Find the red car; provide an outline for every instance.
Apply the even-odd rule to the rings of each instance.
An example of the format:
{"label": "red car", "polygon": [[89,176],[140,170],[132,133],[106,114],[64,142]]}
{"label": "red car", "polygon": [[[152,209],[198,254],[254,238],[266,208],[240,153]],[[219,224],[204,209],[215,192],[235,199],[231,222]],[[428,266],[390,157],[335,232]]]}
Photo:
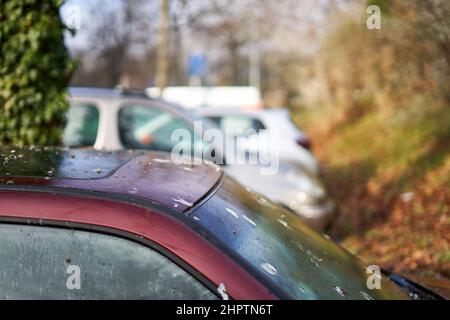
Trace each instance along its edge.
{"label": "red car", "polygon": [[381,289],[368,289],[366,269],[355,258],[328,239],[311,230],[294,214],[249,191],[227,176],[215,165],[174,165],[166,153],[127,152],[105,153],[90,150],[22,149],[0,148],[0,298],[5,299],[240,299],[372,299],[439,298],[438,294],[397,275],[381,276]]}

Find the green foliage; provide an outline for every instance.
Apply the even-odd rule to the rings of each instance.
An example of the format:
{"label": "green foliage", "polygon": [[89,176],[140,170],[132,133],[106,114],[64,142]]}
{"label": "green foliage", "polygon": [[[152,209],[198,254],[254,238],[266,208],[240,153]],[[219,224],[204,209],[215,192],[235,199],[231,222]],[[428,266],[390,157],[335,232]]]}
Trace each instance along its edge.
{"label": "green foliage", "polygon": [[65,27],[59,15],[59,8],[64,0],[16,0],[3,2],[0,8],[0,138],[0,144],[24,145],[29,144],[56,145],[61,142],[62,132],[65,122],[65,112],[68,107],[66,91],[74,66],[64,45],[63,33]]}
{"label": "green foliage", "polygon": [[368,0],[367,2],[367,6],[374,5],[375,5],[379,6],[383,15],[386,16],[390,14],[390,10],[392,5],[392,0]]}
{"label": "green foliage", "polygon": [[[448,108],[450,99],[450,2],[446,0],[400,0],[396,1],[366,1],[352,12],[342,13],[326,34],[320,51],[309,66],[309,74],[316,78],[302,80],[305,105],[310,106],[297,116],[303,126],[319,142],[315,151],[325,163],[324,178],[340,209],[340,216],[331,234],[345,239],[341,244],[366,259],[368,264],[375,262],[397,270],[422,271],[448,277],[450,261],[448,251],[450,240],[448,229],[450,166],[450,113]],[[366,18],[365,4],[378,4],[382,10],[382,30],[369,30],[360,21]],[[413,198],[407,201],[401,196],[410,191]],[[385,15],[384,3],[388,4],[389,16]]]}
{"label": "green foliage", "polygon": [[[324,91],[304,103],[312,105],[316,104],[313,98],[321,98],[323,103],[349,109],[369,109],[373,107],[396,109],[403,105],[407,105],[411,97],[417,94],[427,95],[433,92],[438,103],[442,100],[450,101],[450,18],[450,2],[443,0],[427,1],[415,0],[386,2],[388,7],[384,8],[385,2],[380,0],[372,1],[366,3],[377,4],[390,12],[388,16],[382,14],[382,30],[370,30],[360,21],[367,17],[364,6],[340,15],[323,40],[322,49],[316,56],[310,68],[314,68],[311,73],[316,77],[314,84]],[[302,81],[303,87],[306,81]]]}

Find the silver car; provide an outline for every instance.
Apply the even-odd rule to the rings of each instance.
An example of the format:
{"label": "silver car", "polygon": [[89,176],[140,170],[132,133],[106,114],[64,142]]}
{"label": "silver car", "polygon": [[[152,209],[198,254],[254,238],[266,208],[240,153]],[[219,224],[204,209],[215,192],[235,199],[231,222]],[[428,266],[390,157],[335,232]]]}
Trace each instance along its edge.
{"label": "silver car", "polygon": [[[310,150],[311,144],[309,137],[301,130],[293,124],[288,110],[284,108],[264,109],[250,109],[227,107],[205,107],[194,109],[198,115],[208,118],[217,124],[223,130],[231,133],[236,132],[240,132],[245,133],[237,137],[236,136],[239,146],[251,153],[267,152],[266,149],[270,147],[272,143],[276,143],[278,148],[280,158],[283,162],[292,164],[313,174],[319,174],[320,167],[316,159]],[[254,134],[244,134],[247,132],[254,132]],[[272,136],[276,138],[270,141]]]}
{"label": "silver car", "polygon": [[[145,149],[171,152],[179,142],[172,140],[172,133],[177,129],[184,129],[196,136],[203,137],[194,124],[198,118],[181,107],[156,99],[151,99],[143,94],[133,93],[110,89],[88,88],[70,88],[70,108],[67,116],[68,120],[64,135],[64,142],[66,146],[80,146],[87,147],[92,146],[96,149],[107,150],[134,149]],[[323,230],[333,219],[335,212],[335,207],[333,202],[328,196],[323,186],[316,176],[307,173],[290,164],[281,161],[276,175],[262,175],[260,166],[242,163],[238,164],[228,163],[223,166],[226,173],[232,176],[250,189],[263,194],[295,212],[303,218],[312,226],[318,230]],[[229,155],[227,149],[215,144],[215,153],[223,155],[226,160]],[[206,119],[200,119],[205,126],[215,126]]]}

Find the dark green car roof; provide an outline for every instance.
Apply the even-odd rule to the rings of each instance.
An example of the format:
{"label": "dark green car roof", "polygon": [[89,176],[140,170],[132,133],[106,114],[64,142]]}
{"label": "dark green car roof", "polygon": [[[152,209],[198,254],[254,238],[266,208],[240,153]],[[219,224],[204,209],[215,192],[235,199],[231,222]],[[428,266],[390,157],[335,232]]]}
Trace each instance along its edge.
{"label": "dark green car roof", "polygon": [[231,255],[237,255],[236,260],[244,264],[250,273],[255,275],[282,298],[295,299],[409,299],[408,295],[386,276],[379,274],[380,288],[372,288],[370,285],[375,275],[355,257],[331,240],[319,234],[306,225],[298,216],[258,194],[252,192],[231,179],[226,179],[221,188],[206,202],[196,210],[187,214],[217,239],[220,246],[224,246]]}

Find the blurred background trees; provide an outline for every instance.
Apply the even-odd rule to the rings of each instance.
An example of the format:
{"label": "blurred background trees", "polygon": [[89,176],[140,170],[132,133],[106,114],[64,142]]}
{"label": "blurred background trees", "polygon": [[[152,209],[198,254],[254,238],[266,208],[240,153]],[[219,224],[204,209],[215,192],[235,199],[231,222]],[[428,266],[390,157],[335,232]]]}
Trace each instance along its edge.
{"label": "blurred background trees", "polygon": [[311,89],[306,83],[303,90],[309,98],[303,102],[309,104],[326,103],[350,108],[364,104],[375,104],[379,106],[397,108],[403,103],[411,101],[412,97],[422,94],[436,94],[448,100],[449,84],[449,71],[448,48],[450,44],[450,5],[448,1],[435,0],[429,1],[417,1],[369,1],[369,3],[380,3],[383,9],[382,22],[382,30],[369,30],[363,27],[366,17],[363,6],[356,7],[351,11],[341,12],[335,17],[331,25],[334,30],[329,30],[323,40],[321,49],[305,68],[308,75],[306,81],[312,83],[320,82],[323,94],[319,96],[305,92]]}
{"label": "blurred background trees", "polygon": [[33,144],[51,145],[60,143],[65,119],[65,112],[68,107],[66,96],[66,89],[74,66],[64,45],[63,32],[65,28],[59,16],[59,8],[63,1],[57,0],[46,1],[19,0],[2,2],[0,9],[0,105],[1,109],[0,118],[0,140],[2,144],[12,144],[16,145]]}
{"label": "blurred background trees", "polygon": [[[154,41],[157,37],[155,27],[151,22],[159,17],[154,3],[142,0],[119,1],[97,0],[90,3],[90,7],[85,8],[89,12],[82,12],[81,27],[76,36],[82,40],[69,47],[73,56],[80,63],[72,79],[72,85],[91,85],[112,87],[121,84],[132,87],[136,87],[136,83],[141,86],[147,82],[150,74],[155,74],[154,62],[156,57]],[[67,39],[72,39],[71,35],[67,35]]]}
{"label": "blurred background trees", "polygon": [[[197,54],[205,55],[207,62],[207,73],[203,81],[203,85],[253,85],[260,86],[276,104],[284,103],[285,96],[296,96],[299,90],[299,67],[317,50],[320,31],[315,30],[326,21],[326,17],[334,13],[334,8],[338,6],[334,0],[324,0],[319,3],[303,0],[284,0],[282,4],[260,0],[239,1],[235,0],[200,0],[196,1],[176,0],[168,0],[169,12],[168,54],[157,54],[160,44],[164,42],[160,35],[162,15],[161,5],[167,1],[128,1],[116,0],[107,2],[97,1],[90,5],[84,4],[83,24],[75,39],[67,37],[67,42],[72,53],[82,64],[72,81],[73,85],[94,85],[113,86],[122,83],[138,88],[156,85],[158,57],[167,56],[169,63],[167,70],[167,85],[187,85],[189,81],[188,73],[190,56]],[[119,62],[113,59],[107,61],[108,53],[113,47],[122,55]],[[123,27],[128,12],[130,17],[127,29]],[[127,49],[119,51],[126,39]],[[127,34],[124,29],[133,30]]]}
{"label": "blurred background trees", "polygon": [[[301,0],[285,0],[281,3],[259,0],[240,1],[234,0],[203,0],[193,1],[179,0],[147,1],[139,0],[96,1],[88,10],[79,34],[86,40],[78,46],[68,42],[72,52],[83,64],[72,81],[78,85],[115,85],[122,83],[139,88],[156,85],[157,66],[164,58],[169,62],[167,67],[163,67],[167,85],[188,85],[188,61],[191,54],[203,54],[207,61],[207,74],[203,82],[207,85],[260,85],[268,105],[306,106],[321,103],[355,105],[362,103],[395,104],[404,97],[408,97],[408,90],[428,92],[432,89],[445,96],[449,91],[449,36],[448,1],[440,0],[423,1],[349,0],[327,0],[316,2]],[[370,30],[366,28],[366,7],[371,4],[379,5],[382,12],[382,30]],[[161,3],[168,3],[168,30],[167,45],[161,37]],[[157,54],[159,48],[166,48],[163,53]]]}
{"label": "blurred background trees", "polygon": [[[450,184],[450,114],[449,105],[450,80],[448,50],[450,43],[450,2],[442,0],[421,1],[417,0],[389,1],[357,1],[344,10],[337,10],[328,20],[321,37],[319,49],[300,66],[298,105],[305,107],[295,116],[320,143],[315,150],[325,166],[324,177],[339,205],[341,213],[332,234],[343,241],[343,245],[370,263],[380,263],[393,270],[415,272],[425,275],[450,277],[450,196],[447,189]],[[368,30],[365,25],[367,17],[365,10],[369,4],[379,4],[382,14],[380,30]]]}

